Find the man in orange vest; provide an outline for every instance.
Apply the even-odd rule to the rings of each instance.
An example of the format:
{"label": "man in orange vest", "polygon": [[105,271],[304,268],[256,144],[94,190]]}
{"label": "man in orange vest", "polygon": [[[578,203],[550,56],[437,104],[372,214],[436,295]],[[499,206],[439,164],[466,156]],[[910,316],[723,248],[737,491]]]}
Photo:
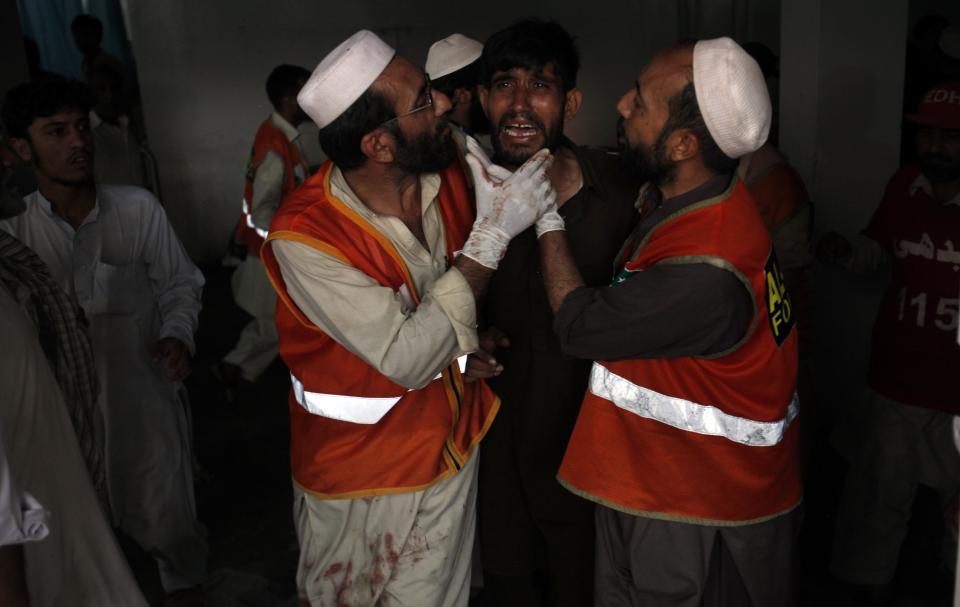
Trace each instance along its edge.
{"label": "man in orange vest", "polygon": [[306,179],[308,168],[300,147],[298,125],[308,118],[296,102],[296,96],[311,74],[306,68],[290,65],[280,65],[272,70],[266,82],[266,92],[274,110],[257,130],[246,172],[241,216],[233,239],[247,248],[246,256],[231,278],[235,302],[252,317],[243,329],[233,349],[226,354],[216,370],[229,389],[240,379],[250,382],[255,381],[277,356],[277,335],[274,315],[276,296],[267,278],[260,259],[260,251],[271,222],[283,199]]}
{"label": "man in orange vest", "polygon": [[797,341],[789,300],[767,230],[744,185],[734,177],[737,158],[761,147],[770,127],[770,103],[758,65],[734,41],[724,38],[675,46],[657,55],[617,105],[625,121],[626,157],[650,182],[640,191],[645,214],[622,250],[611,287],[586,288],[574,264],[563,229],[546,232],[539,240],[547,294],[556,316],[554,326],[565,352],[598,361],[557,477],[568,490],[596,502],[597,548],[595,605],[650,604],[676,606],[723,605],[782,606],[792,604],[792,555],[801,494],[796,397]]}
{"label": "man in orange vest", "polygon": [[451,106],[448,97],[432,89],[424,73],[371,32],[362,29],[338,46],[319,64],[297,97],[301,106],[320,128],[320,145],[331,160],[286,200],[274,219],[261,256],[282,303],[277,309],[280,354],[291,371],[291,462],[294,484],[296,522],[301,551],[297,580],[300,597],[312,605],[466,606],[469,598],[470,560],[475,524],[477,449],[500,404],[482,382],[464,383],[458,360],[477,348],[476,302],[512,237],[543,217],[556,219],[556,194],[546,175],[552,159],[548,151],[539,152],[513,174],[491,165],[472,139],[466,161],[472,169],[476,206],[470,195],[446,115]]}

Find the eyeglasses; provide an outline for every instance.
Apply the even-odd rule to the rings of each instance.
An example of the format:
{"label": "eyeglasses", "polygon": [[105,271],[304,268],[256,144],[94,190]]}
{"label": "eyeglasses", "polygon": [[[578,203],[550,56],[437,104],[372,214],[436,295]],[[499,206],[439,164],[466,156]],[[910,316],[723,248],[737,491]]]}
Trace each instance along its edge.
{"label": "eyeglasses", "polygon": [[381,128],[399,119],[433,107],[432,86],[429,76],[425,76],[425,84],[423,92],[417,101],[418,101],[419,105],[410,111],[398,115],[382,123],[378,128]]}

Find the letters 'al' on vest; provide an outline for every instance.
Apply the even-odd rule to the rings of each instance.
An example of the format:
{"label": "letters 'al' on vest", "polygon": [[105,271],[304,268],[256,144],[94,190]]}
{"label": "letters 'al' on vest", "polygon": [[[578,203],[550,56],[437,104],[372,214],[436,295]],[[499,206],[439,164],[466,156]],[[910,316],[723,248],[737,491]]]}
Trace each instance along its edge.
{"label": "letters 'al' on vest", "polygon": [[[416,305],[420,297],[399,253],[387,238],[330,192],[332,164],[328,162],[287,200],[276,215],[261,258],[279,295],[276,317],[280,354],[302,388],[301,395],[312,393],[349,403],[392,399],[397,402],[375,423],[355,423],[312,413],[297,400],[296,388],[289,397],[291,420],[291,463],[294,481],[313,496],[328,499],[354,498],[419,490],[459,472],[492,422],[500,403],[484,382],[465,383],[455,361],[425,387],[411,391],[395,383],[321,331],[302,313],[287,293],[270,242],[281,239],[303,243],[348,263],[395,292],[405,288]],[[457,163],[442,172],[438,202],[444,225],[448,259],[452,260],[469,234],[475,213],[462,170]]]}
{"label": "letters 'al' on vest", "polygon": [[272,151],[280,156],[284,167],[283,182],[281,188],[281,200],[287,197],[299,185],[302,178],[297,178],[297,167],[305,178],[308,173],[308,167],[298,147],[268,118],[260,126],[256,134],[245,178],[244,194],[241,217],[237,225],[234,238],[237,242],[246,245],[249,255],[259,256],[266,235],[253,224],[251,213],[251,204],[253,193],[253,185],[257,169],[268,152]]}
{"label": "letters 'al' on vest", "polygon": [[695,204],[667,218],[640,241],[634,252],[624,251],[625,267],[621,277],[657,264],[707,263],[731,272],[750,290],[756,311],[746,336],[729,350],[713,356],[595,362],[590,384],[558,475],[562,484],[577,494],[620,511],[652,518],[722,525],[756,523],[789,511],[799,503],[802,494],[797,446],[799,428],[796,397],[797,343],[789,302],[767,232],[743,184],[737,179],[723,195]]}

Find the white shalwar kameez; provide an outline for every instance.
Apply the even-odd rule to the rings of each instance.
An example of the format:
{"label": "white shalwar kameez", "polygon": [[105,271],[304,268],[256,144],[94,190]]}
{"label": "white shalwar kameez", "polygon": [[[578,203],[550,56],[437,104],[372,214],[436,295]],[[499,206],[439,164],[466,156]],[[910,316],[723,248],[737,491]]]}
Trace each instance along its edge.
{"label": "white shalwar kameez", "polygon": [[[31,607],[147,607],[102,512],[85,466],[69,415],[56,379],[41,348],[35,327],[17,299],[0,278],[0,333],[5,347],[0,349],[0,433],[9,469],[0,471],[0,485],[20,487],[20,500],[29,492],[42,506],[31,500],[23,501],[25,511],[12,517],[24,540],[36,540],[23,544],[26,581]],[[9,528],[10,519],[2,523],[0,545],[17,542],[16,529]],[[0,510],[0,523],[6,518]]]}
{"label": "white shalwar kameez", "polygon": [[97,185],[97,203],[76,231],[54,212],[52,205],[38,191],[27,196],[25,213],[1,222],[1,226],[35,251],[49,267],[55,280],[80,303],[88,318],[101,387],[99,405],[104,421],[107,481],[114,524],[157,559],[164,588],[169,593],[201,582],[208,554],[202,528],[196,520],[192,475],[190,420],[185,400],[180,397],[181,384],[168,381],[163,364],[153,360],[152,349],[161,338],[175,337],[194,350],[193,335],[197,325],[203,276],[189,259],[158,201],[148,191],[132,186]]}

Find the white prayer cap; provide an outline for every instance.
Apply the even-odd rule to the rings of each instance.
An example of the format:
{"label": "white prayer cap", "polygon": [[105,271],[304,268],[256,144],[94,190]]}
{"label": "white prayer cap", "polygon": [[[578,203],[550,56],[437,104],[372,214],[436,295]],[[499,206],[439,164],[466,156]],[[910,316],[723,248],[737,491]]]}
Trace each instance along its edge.
{"label": "white prayer cap", "polygon": [[369,30],[360,30],[339,45],[320,62],[297,96],[298,104],[320,129],[331,123],[352,105],[370,86],[383,71],[395,55],[395,50]]}
{"label": "white prayer cap", "polygon": [[431,45],[426,59],[425,70],[431,79],[439,79],[471,64],[481,56],[483,48],[481,43],[458,33],[454,33],[446,38],[438,41]]}
{"label": "white prayer cap", "polygon": [[735,159],[757,150],[766,142],[771,122],[771,104],[763,75],[757,62],[729,37],[698,41],[693,50],[693,81],[697,99],[706,127],[722,151],[728,156]]}

